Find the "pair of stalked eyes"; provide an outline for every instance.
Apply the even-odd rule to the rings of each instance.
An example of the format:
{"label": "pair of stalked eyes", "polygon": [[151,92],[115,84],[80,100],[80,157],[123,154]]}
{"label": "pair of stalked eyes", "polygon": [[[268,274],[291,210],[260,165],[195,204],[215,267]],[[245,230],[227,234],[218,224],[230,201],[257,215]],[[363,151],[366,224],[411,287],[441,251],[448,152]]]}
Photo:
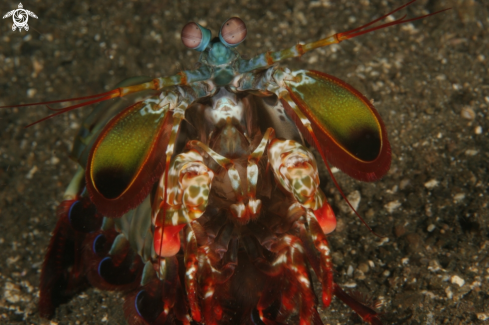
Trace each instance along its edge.
{"label": "pair of stalked eyes", "polygon": [[[181,35],[182,42],[186,47],[200,51],[204,51],[207,47],[211,39],[211,31],[194,22],[190,22],[183,27]],[[246,37],[247,31],[245,23],[239,18],[234,17],[227,20],[222,26],[219,35],[220,42],[229,47],[234,47],[241,43]]]}

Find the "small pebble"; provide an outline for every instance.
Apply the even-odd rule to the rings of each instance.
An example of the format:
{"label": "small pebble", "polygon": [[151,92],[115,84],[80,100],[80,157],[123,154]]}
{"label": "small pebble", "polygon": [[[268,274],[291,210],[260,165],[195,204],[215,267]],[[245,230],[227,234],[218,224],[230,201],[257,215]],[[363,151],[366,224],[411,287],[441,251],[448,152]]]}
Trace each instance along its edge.
{"label": "small pebble", "polygon": [[38,170],[38,168],[39,167],[35,166],[27,173],[26,178],[28,179],[32,179],[34,175]]}
{"label": "small pebble", "polygon": [[318,62],[318,57],[317,55],[313,55],[308,59],[308,63],[310,64],[314,64]]}
{"label": "small pebble", "polygon": [[401,260],[402,265],[407,265],[409,262],[409,258],[407,257],[403,258]]}
{"label": "small pebble", "polygon": [[475,288],[477,288],[481,286],[482,284],[481,282],[476,280],[477,281],[473,281],[470,285],[470,289],[473,290]]}
{"label": "small pebble", "polygon": [[425,183],[424,182],[424,186],[428,189],[432,189],[437,186],[438,186],[439,183],[440,182],[435,179],[433,179],[429,181]]}
{"label": "small pebble", "polygon": [[465,196],[465,193],[458,193],[454,195],[454,199],[453,197],[455,203],[458,203],[464,200]]}
{"label": "small pebble", "polygon": [[367,273],[369,271],[369,267],[367,263],[361,263],[359,264],[357,269],[362,272],[365,273]]}
{"label": "small pebble", "polygon": [[474,111],[469,107],[464,107],[461,112],[461,116],[466,119],[468,120],[472,120],[474,119],[476,115]]}
{"label": "small pebble", "polygon": [[38,61],[35,57],[33,60],[33,68],[35,71],[37,75],[40,71],[44,70],[43,69],[43,65],[42,62]]}
{"label": "small pebble", "polygon": [[390,274],[391,274],[389,270],[385,270],[382,274],[385,278],[386,277],[390,276]]}
{"label": "small pebble", "polygon": [[21,301],[22,301],[22,295],[21,288],[17,285],[10,282],[6,282],[4,288],[4,299],[11,303],[17,303]]}
{"label": "small pebble", "polygon": [[389,238],[387,237],[383,237],[385,238],[382,238],[377,242],[378,246],[383,246],[384,244],[389,242]]}
{"label": "small pebble", "polygon": [[[332,166],[331,168],[331,172],[334,174],[339,172],[340,170],[336,167]],[[179,37],[180,39],[180,36]]]}
{"label": "small pebble", "polygon": [[476,314],[478,319],[481,320],[483,320],[484,321],[489,319],[489,314],[483,313],[478,313]]}
{"label": "small pebble", "polygon": [[[350,203],[355,210],[357,210],[360,202],[361,200],[361,195],[359,191],[354,191],[349,194],[348,194],[347,198]],[[354,212],[346,202],[347,201],[342,201],[339,205],[340,211],[346,214],[353,214]]]}
{"label": "small pebble", "polygon": [[452,284],[456,284],[460,287],[463,287],[465,283],[464,279],[463,279],[457,275],[453,275],[455,276],[452,276],[450,281],[451,281]]}
{"label": "small pebble", "polygon": [[351,281],[351,282],[344,283],[342,286],[348,288],[355,288],[357,286],[356,282]]}
{"label": "small pebble", "polygon": [[436,272],[442,270],[442,269],[439,263],[435,260],[431,260],[429,263],[428,270],[430,270],[432,272]]}
{"label": "small pebble", "polygon": [[473,149],[469,149],[465,151],[465,155],[468,156],[474,156],[478,154],[480,152],[477,150]]}
{"label": "small pebble", "polygon": [[389,212],[387,213],[391,213],[397,209],[402,205],[398,200],[396,200],[390,202],[385,205],[384,204],[384,208]]}
{"label": "small pebble", "polygon": [[453,292],[450,286],[448,286],[445,290],[445,292],[447,296],[448,299],[452,299],[453,297]]}
{"label": "small pebble", "polygon": [[346,228],[346,223],[343,218],[339,218],[341,219],[337,219],[337,223],[335,231],[336,233],[340,233],[344,231]]}
{"label": "small pebble", "polygon": [[37,92],[37,90],[33,88],[29,88],[27,91],[27,94],[28,98],[33,98]]}
{"label": "small pebble", "polygon": [[404,239],[408,242],[409,246],[408,248],[414,251],[418,250],[421,246],[422,240],[421,236],[416,233],[409,233],[405,235]]}
{"label": "small pebble", "polygon": [[[357,210],[360,202],[361,200],[361,195],[359,191],[353,191],[355,192],[350,193],[347,197],[354,209]],[[352,212],[353,214],[353,211]]]}
{"label": "small pebble", "polygon": [[402,225],[396,225],[394,229],[394,234],[395,232],[396,237],[400,237],[404,235],[406,232],[406,230],[404,226]]}
{"label": "small pebble", "polygon": [[430,224],[427,228],[428,233],[429,232],[432,232],[436,227],[434,224]]}
{"label": "small pebble", "polygon": [[368,219],[371,218],[375,216],[375,210],[371,208],[365,213],[365,217]]}
{"label": "small pebble", "polygon": [[354,271],[353,267],[350,265],[347,270],[347,274],[350,278],[353,274],[353,270]]}
{"label": "small pebble", "polygon": [[343,264],[344,260],[344,258],[343,254],[339,251],[334,251],[332,255],[333,261],[335,265],[339,265]]}
{"label": "small pebble", "polygon": [[20,257],[19,255],[15,255],[17,256],[12,256],[7,258],[6,261],[6,262],[8,266],[14,265],[19,261]]}
{"label": "small pebble", "polygon": [[406,189],[406,188],[410,183],[411,182],[410,179],[403,179],[400,183],[399,188],[402,190]]}
{"label": "small pebble", "polygon": [[366,275],[361,271],[360,270],[356,270],[355,273],[355,279],[358,280],[364,280],[366,279]]}
{"label": "small pebble", "polygon": [[304,26],[305,26],[309,23],[308,22],[303,12],[300,11],[296,13],[296,19]]}

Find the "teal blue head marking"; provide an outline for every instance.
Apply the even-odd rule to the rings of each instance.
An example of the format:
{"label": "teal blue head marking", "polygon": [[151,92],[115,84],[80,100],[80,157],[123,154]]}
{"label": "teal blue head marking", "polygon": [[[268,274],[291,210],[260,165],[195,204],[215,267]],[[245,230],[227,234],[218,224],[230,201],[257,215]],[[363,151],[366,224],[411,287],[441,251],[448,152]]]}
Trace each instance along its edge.
{"label": "teal blue head marking", "polygon": [[224,45],[220,41],[212,43],[208,53],[209,63],[213,65],[221,65],[226,64],[232,61],[235,57],[236,56],[234,52],[229,48]]}

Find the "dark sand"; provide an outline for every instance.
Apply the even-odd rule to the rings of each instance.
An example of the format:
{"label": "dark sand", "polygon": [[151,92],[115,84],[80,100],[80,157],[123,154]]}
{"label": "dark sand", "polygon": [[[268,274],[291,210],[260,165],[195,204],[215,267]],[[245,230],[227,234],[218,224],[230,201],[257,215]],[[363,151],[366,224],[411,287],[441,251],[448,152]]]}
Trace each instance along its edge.
{"label": "dark sand", "polygon": [[[355,181],[340,173],[335,174],[346,194],[360,191],[361,201],[358,210],[375,231],[386,236],[384,240],[375,237],[347,210],[341,212],[342,200],[325,173],[321,183],[338,213],[339,228],[330,238],[333,249],[337,283],[382,300],[383,324],[489,324],[489,215],[488,211],[489,87],[489,2],[485,0],[420,0],[404,11],[410,18],[451,6],[453,10],[415,23],[383,30],[305,55],[302,59],[285,62],[288,67],[320,70],[345,80],[374,101],[388,129],[393,155],[391,171],[381,181],[370,184]],[[38,15],[39,19],[29,18],[30,32],[11,32],[11,18],[0,21],[0,106],[90,95],[108,90],[121,80],[134,76],[165,76],[194,67],[199,55],[185,49],[180,41],[180,30],[189,20],[204,23],[216,33],[227,18],[238,14],[248,25],[248,38],[238,49],[247,57],[261,52],[289,47],[299,41],[310,41],[359,26],[407,1],[364,0],[360,1],[244,1],[205,0],[180,2],[99,1],[88,4],[72,1],[27,1],[23,6]],[[81,109],[26,129],[22,127],[49,114],[45,107],[0,109],[0,324],[124,324],[121,294],[89,289],[59,308],[52,322],[40,319],[37,311],[39,275],[44,253],[56,221],[55,209],[76,167],[67,157],[73,137],[90,108]],[[325,324],[361,324],[360,318],[335,298],[331,307],[320,311]],[[17,1],[1,1],[1,15],[17,7]]]}

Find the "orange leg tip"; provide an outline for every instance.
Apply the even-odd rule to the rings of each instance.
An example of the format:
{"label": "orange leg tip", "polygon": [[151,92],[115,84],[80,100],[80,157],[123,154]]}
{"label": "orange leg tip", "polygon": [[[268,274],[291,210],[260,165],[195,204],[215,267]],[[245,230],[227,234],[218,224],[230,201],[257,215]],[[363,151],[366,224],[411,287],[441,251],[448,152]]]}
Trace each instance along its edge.
{"label": "orange leg tip", "polygon": [[200,311],[197,310],[192,312],[192,316],[193,320],[199,323],[201,322],[202,317]]}
{"label": "orange leg tip", "polygon": [[335,215],[330,205],[326,202],[325,202],[322,207],[314,211],[314,213],[322,230],[324,234],[328,234],[334,231],[337,223]]}
{"label": "orange leg tip", "polygon": [[292,301],[285,297],[282,297],[282,304],[285,308],[286,310],[291,311],[295,308],[295,306]]}
{"label": "orange leg tip", "polygon": [[323,291],[322,298],[323,304],[325,308],[329,307],[329,304],[330,306],[332,300],[332,296],[330,292]]}
{"label": "orange leg tip", "polygon": [[159,227],[155,229],[153,242],[155,251],[159,256],[164,257],[170,257],[176,255],[180,249],[180,244],[179,231],[186,225],[179,225],[175,226],[169,226]]}

